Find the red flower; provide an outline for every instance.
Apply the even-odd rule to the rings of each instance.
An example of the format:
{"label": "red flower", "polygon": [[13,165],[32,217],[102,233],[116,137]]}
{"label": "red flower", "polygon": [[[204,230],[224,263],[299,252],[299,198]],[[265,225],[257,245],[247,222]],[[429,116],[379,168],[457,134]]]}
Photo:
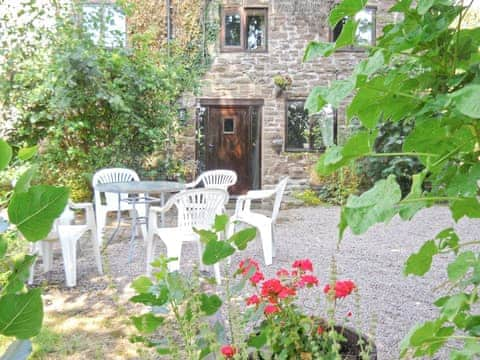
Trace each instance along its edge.
{"label": "red flower", "polygon": [[318,286],[319,282],[317,277],[312,275],[302,275],[298,283],[298,286],[301,287],[307,286],[308,287]]}
{"label": "red flower", "polygon": [[[335,294],[335,298],[343,298],[351,294],[354,289],[356,289],[356,286],[353,281],[349,280],[344,280],[346,281],[337,281],[335,284],[334,288]],[[330,284],[327,284],[324,289],[324,293],[328,294],[330,291]]]}
{"label": "red flower", "polygon": [[317,333],[318,335],[322,335],[324,332],[324,328],[321,326],[320,325],[317,329]]}
{"label": "red flower", "polygon": [[278,294],[282,291],[283,287],[279,279],[269,279],[262,284],[261,295],[265,297],[269,297],[269,298],[278,296]]}
{"label": "red flower", "polygon": [[264,276],[261,272],[257,271],[250,279],[250,281],[253,285],[257,285],[260,281],[264,280]]}
{"label": "red flower", "polygon": [[276,313],[280,311],[280,308],[276,305],[269,304],[265,307],[264,311],[265,315],[268,315]]}
{"label": "red flower", "polygon": [[230,345],[225,345],[221,347],[221,353],[227,358],[231,358],[235,355],[236,351],[235,347],[234,347]]}
{"label": "red flower", "polygon": [[313,272],[313,267],[312,263],[309,259],[306,259],[302,260],[297,260],[293,263],[292,267],[295,268],[297,268],[303,271],[308,271]]}
{"label": "red flower", "polygon": [[259,271],[259,266],[257,262],[252,259],[248,258],[247,259],[241,260],[239,264],[239,268],[240,272],[244,275],[248,274],[248,273],[253,266],[256,270],[257,271]]}
{"label": "red flower", "polygon": [[289,271],[285,269],[281,268],[283,269],[278,270],[276,274],[279,277],[284,277],[289,276]]}
{"label": "red flower", "polygon": [[347,317],[351,317],[352,316],[352,312],[350,310],[347,314]]}
{"label": "red flower", "polygon": [[249,305],[258,305],[260,303],[260,299],[257,295],[253,295],[246,299],[246,304]]}
{"label": "red flower", "polygon": [[295,296],[296,294],[296,293],[295,289],[284,286],[280,292],[279,292],[278,296],[281,300],[282,299],[286,298],[290,296]]}

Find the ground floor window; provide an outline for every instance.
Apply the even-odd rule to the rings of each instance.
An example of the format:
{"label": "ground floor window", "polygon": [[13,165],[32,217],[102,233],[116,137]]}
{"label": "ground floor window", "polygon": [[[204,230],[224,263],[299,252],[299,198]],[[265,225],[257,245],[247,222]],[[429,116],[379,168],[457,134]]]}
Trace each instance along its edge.
{"label": "ground floor window", "polygon": [[287,100],[286,113],[286,151],[321,151],[334,144],[336,135],[336,113],[331,105],[326,105],[318,114],[309,115],[307,110],[304,109],[305,101],[304,99]]}

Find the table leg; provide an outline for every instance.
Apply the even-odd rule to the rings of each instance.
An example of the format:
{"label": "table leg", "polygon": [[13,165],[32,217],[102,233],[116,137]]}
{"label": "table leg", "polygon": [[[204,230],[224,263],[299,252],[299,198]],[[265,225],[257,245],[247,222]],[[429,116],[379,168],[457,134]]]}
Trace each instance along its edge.
{"label": "table leg", "polygon": [[136,202],[136,198],[133,198],[131,203],[132,207],[132,225],[130,241],[129,247],[129,251],[128,262],[131,263],[133,257],[134,243],[137,230],[137,219]]}
{"label": "table leg", "polygon": [[121,206],[121,195],[119,192],[118,197],[118,206],[117,217],[116,221],[117,223],[116,227],[114,231],[110,237],[105,245],[105,247],[115,238],[119,230],[121,221],[121,210],[120,212]]}
{"label": "table leg", "polygon": [[[163,191],[161,194],[161,202],[162,208],[165,204],[165,195]],[[164,213],[162,210],[161,215],[161,221],[162,227],[165,227],[165,222]]]}

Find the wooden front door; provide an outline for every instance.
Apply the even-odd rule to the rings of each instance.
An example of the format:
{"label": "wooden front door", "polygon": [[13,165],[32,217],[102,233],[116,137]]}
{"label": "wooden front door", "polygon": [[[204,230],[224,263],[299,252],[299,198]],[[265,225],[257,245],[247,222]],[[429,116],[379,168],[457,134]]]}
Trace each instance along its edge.
{"label": "wooden front door", "polygon": [[251,150],[249,106],[211,106],[209,109],[205,132],[205,148],[206,170],[223,169],[234,170],[237,174],[238,178],[237,183],[229,189],[231,194],[243,194],[252,188],[251,159]]}

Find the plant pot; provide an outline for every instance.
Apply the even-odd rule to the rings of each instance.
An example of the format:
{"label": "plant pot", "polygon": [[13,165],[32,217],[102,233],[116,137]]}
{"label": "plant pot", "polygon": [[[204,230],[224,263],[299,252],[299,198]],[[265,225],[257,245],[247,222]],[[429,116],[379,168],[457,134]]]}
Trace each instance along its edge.
{"label": "plant pot", "polygon": [[276,98],[280,97],[283,93],[284,89],[276,85],[275,86],[274,91],[274,95]]}
{"label": "plant pot", "polygon": [[[366,347],[368,343],[370,347],[370,351],[368,359],[373,360],[377,360],[377,349],[375,343],[363,335],[359,334],[354,330],[350,328],[346,327],[338,326],[334,326],[335,331],[343,335],[346,340],[341,345],[340,353],[341,359],[350,360],[356,360],[361,359],[360,355],[362,350],[358,343],[361,338],[363,341],[363,347]],[[248,358],[249,360],[253,360],[257,359],[261,360],[268,360],[267,359],[258,354],[251,353]],[[306,360],[310,359],[314,360],[309,353],[305,353],[301,355],[301,358]],[[274,360],[271,357],[269,360]]]}

